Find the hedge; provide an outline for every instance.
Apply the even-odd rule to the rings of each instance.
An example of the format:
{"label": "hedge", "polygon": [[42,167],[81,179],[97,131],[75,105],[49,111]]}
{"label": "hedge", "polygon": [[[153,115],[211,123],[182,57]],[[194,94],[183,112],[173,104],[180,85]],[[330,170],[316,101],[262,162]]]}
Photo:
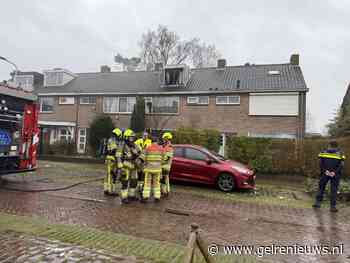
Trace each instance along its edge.
{"label": "hedge", "polygon": [[[226,155],[227,157],[241,162],[247,164],[259,172],[265,173],[286,174],[300,174],[309,177],[319,177],[319,163],[318,156],[319,152],[325,149],[329,141],[327,138],[317,139],[292,140],[288,139],[269,139],[261,138],[239,137],[231,137],[227,139]],[[337,140],[341,148],[345,154],[350,157],[350,138],[341,138]],[[350,177],[350,162],[348,158],[345,162],[344,176]]]}
{"label": "hedge", "polygon": [[173,132],[174,137],[173,140],[174,145],[175,144],[190,144],[199,145],[213,151],[218,152],[220,148],[220,141],[221,135],[219,131],[212,129],[204,129],[202,130],[190,128],[182,127]]}

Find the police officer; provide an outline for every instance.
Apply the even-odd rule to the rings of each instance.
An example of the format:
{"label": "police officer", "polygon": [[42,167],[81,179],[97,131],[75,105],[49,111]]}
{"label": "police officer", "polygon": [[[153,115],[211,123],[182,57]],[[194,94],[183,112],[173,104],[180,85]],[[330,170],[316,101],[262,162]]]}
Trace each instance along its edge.
{"label": "police officer", "polygon": [[107,171],[106,176],[104,180],[104,193],[113,195],[117,194],[116,187],[118,178],[121,174],[121,170],[123,166],[121,158],[122,156],[122,150],[123,146],[122,137],[122,132],[119,128],[115,128],[112,132],[112,137],[108,139],[107,146],[107,156],[106,154]]}
{"label": "police officer", "polygon": [[332,140],[329,144],[327,150],[321,152],[318,156],[320,160],[320,164],[321,176],[319,183],[319,188],[318,193],[316,197],[316,201],[313,206],[315,208],[320,208],[326,186],[329,180],[331,185],[331,197],[330,206],[331,204],[330,212],[337,212],[336,204],[336,200],[338,188],[342,171],[344,164],[345,156],[340,150],[336,141]]}

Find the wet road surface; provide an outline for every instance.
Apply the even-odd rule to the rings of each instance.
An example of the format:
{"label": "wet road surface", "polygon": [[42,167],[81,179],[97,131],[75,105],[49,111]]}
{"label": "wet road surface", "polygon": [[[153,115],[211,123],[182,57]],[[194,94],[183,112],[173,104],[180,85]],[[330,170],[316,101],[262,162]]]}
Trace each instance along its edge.
{"label": "wet road surface", "polygon": [[[339,246],[343,244],[345,253],[341,255],[325,255],[321,257],[316,255],[279,255],[263,257],[274,262],[328,262],[350,262],[350,209],[343,209],[337,214],[331,214],[326,208],[318,211],[311,209],[281,207],[268,205],[220,200],[213,200],[184,193],[173,193],[171,197],[156,204],[152,203],[142,204],[137,202],[121,207],[119,197],[105,197],[101,191],[101,187],[90,185],[83,185],[72,189],[57,192],[29,193],[0,190],[0,211],[12,214],[23,215],[35,215],[47,219],[52,223],[77,224],[139,237],[185,244],[188,236],[189,225],[194,222],[198,223],[203,230],[207,239],[219,245],[242,244],[261,246],[278,245],[312,245],[319,244]],[[169,208],[190,212],[188,216],[172,214],[164,211]]]}

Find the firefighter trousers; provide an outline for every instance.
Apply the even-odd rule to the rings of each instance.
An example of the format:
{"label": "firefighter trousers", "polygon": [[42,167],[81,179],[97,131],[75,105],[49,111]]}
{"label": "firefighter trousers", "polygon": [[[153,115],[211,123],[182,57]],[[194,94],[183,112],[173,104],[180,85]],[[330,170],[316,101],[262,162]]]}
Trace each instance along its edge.
{"label": "firefighter trousers", "polygon": [[116,176],[116,166],[115,162],[111,160],[107,160],[107,171],[106,175],[104,179],[104,193],[109,194],[117,194],[116,184],[117,186],[117,184],[115,176]]}
{"label": "firefighter trousers", "polygon": [[121,180],[121,191],[120,193],[121,199],[125,200],[126,199],[129,197],[134,198],[136,197],[136,191],[138,182],[137,171],[136,169],[124,168],[122,173]]}
{"label": "firefighter trousers", "polygon": [[162,194],[165,194],[166,195],[170,193],[170,184],[169,175],[170,171],[167,169],[162,169],[161,186],[161,190]]}
{"label": "firefighter trousers", "polygon": [[160,188],[160,181],[161,171],[144,171],[144,176],[143,195],[143,199],[146,199],[150,198],[152,190],[155,199],[160,199],[161,195]]}

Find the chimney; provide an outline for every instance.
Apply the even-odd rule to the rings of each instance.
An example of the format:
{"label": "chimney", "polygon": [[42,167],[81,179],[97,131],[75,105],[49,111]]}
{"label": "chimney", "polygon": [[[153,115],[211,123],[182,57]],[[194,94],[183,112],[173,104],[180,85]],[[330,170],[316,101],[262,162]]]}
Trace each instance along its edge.
{"label": "chimney", "polygon": [[111,68],[110,67],[106,65],[102,65],[100,68],[101,73],[107,73],[111,72]]}
{"label": "chimney", "polygon": [[154,69],[154,70],[158,72],[163,70],[163,64],[160,62],[156,63],[155,62]]}
{"label": "chimney", "polygon": [[292,54],[290,58],[290,64],[293,65],[297,65],[295,66],[299,65],[299,54]]}
{"label": "chimney", "polygon": [[217,68],[225,68],[226,66],[226,59],[218,59],[217,62]]}

